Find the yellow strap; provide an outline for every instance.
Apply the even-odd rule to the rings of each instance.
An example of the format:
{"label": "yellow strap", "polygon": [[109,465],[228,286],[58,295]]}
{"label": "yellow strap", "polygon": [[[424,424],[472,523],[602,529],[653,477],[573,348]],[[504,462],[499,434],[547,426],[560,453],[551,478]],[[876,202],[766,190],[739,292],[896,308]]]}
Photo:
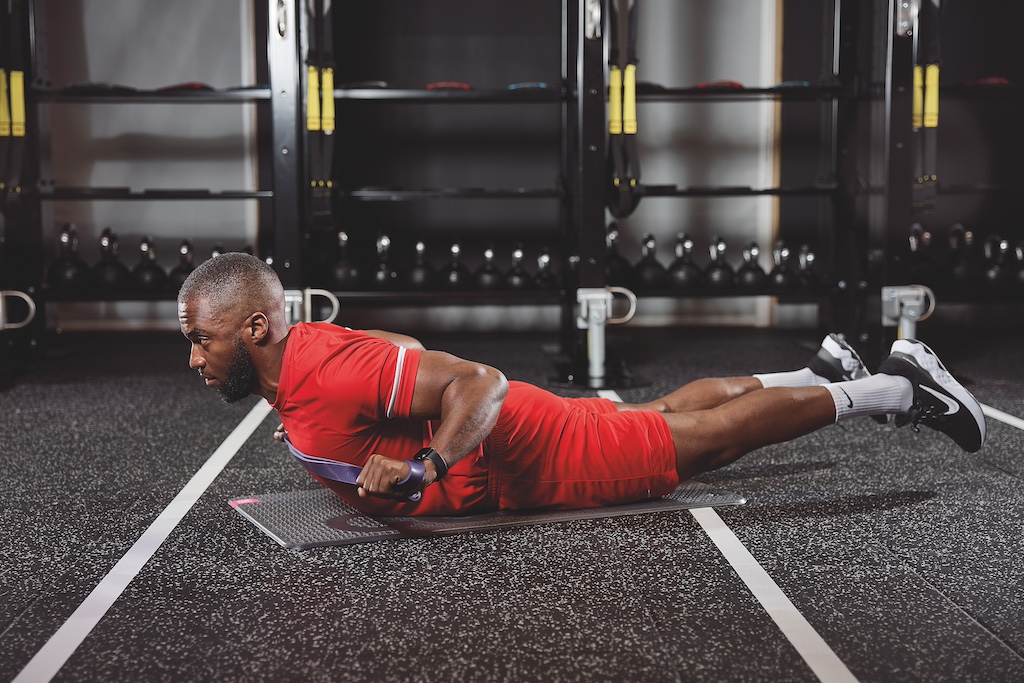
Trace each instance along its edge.
{"label": "yellow strap", "polygon": [[317,67],[312,65],[307,65],[307,130],[312,131],[317,131],[321,129],[321,124],[319,71]]}
{"label": "yellow strap", "polygon": [[936,128],[938,124],[939,96],[939,65],[935,64],[928,64],[925,69],[925,91],[924,114],[924,128]]}
{"label": "yellow strap", "polygon": [[11,127],[10,112],[8,98],[8,86],[6,70],[0,68],[0,137],[9,137],[11,133]]}
{"label": "yellow strap", "polygon": [[614,135],[622,134],[622,73],[618,66],[611,66],[609,76],[609,103],[608,107],[609,115],[609,134]]}
{"label": "yellow strap", "polygon": [[322,72],[321,79],[322,77],[322,131],[329,133],[335,131],[335,105],[333,91],[334,91],[333,68],[325,68]]}
{"label": "yellow strap", "polygon": [[913,103],[912,128],[916,130],[921,128],[923,124],[924,88],[924,78],[923,67],[919,65],[915,65],[913,79]]}
{"label": "yellow strap", "polygon": [[10,89],[11,123],[12,121],[11,134],[14,137],[24,137],[26,130],[25,126],[26,120],[26,114],[24,90],[24,71],[12,71],[10,75]]}
{"label": "yellow strap", "polygon": [[637,134],[636,85],[636,65],[630,64],[625,67],[624,85],[623,106],[623,122],[625,134]]}

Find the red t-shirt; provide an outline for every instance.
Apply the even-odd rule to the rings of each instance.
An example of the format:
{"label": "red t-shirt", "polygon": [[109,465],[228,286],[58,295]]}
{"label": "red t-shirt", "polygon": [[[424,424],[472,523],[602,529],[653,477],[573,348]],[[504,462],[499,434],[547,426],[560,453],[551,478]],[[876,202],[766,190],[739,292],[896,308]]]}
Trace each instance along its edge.
{"label": "red t-shirt", "polygon": [[[322,483],[359,510],[381,515],[453,515],[506,509],[581,508],[638,501],[667,494],[679,484],[673,440],[663,416],[653,411],[618,411],[613,402],[599,398],[564,398],[530,384],[512,381],[495,427],[479,447],[452,466],[446,478],[426,488],[419,504],[358,496],[355,486],[318,478]],[[400,348],[388,341],[328,323],[300,323],[291,329],[274,404],[295,448],[308,455],[363,466],[372,453],[406,460],[431,442],[433,423],[409,418],[421,351]]]}
{"label": "red t-shirt", "polygon": [[[429,421],[408,419],[421,351],[399,347],[388,341],[329,323],[300,323],[291,328],[284,357],[277,395],[273,403],[295,448],[308,455],[363,466],[373,452],[397,459],[408,459],[431,442],[432,427]],[[455,465],[444,480],[427,488],[419,504],[359,497],[354,486],[320,478],[322,483],[358,509],[375,514],[398,515],[430,515],[477,508],[486,496],[486,468],[477,465],[482,456],[482,446]]]}

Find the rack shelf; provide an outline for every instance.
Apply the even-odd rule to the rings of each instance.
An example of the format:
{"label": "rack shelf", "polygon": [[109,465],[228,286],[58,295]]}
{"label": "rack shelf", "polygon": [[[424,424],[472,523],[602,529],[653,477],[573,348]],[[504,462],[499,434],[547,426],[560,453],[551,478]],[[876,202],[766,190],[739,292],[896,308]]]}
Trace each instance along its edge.
{"label": "rack shelf", "polygon": [[36,86],[32,88],[32,94],[42,102],[108,104],[118,103],[137,104],[166,104],[170,103],[209,104],[241,103],[270,101],[271,93],[269,86],[253,86],[234,89],[212,90],[189,89],[175,90],[152,90],[112,89],[107,92],[97,89],[93,91],[75,88],[54,89]]}
{"label": "rack shelf", "polygon": [[723,186],[701,187],[694,186],[681,188],[675,185],[643,185],[644,197],[727,197],[750,196],[826,196],[831,195],[837,191],[838,187],[834,182],[809,186],[762,188],[754,188],[743,186]]}
{"label": "rack shelf", "polygon": [[657,102],[702,101],[762,101],[768,99],[776,99],[788,101],[815,100],[825,100],[840,96],[843,91],[839,85],[781,85],[757,88],[722,86],[711,85],[703,87],[666,87],[649,83],[637,83],[637,101]]}
{"label": "rack shelf", "polygon": [[837,292],[835,287],[824,285],[818,285],[809,287],[796,287],[781,289],[768,287],[748,288],[737,286],[718,290],[705,288],[681,290],[676,289],[642,290],[635,290],[635,294],[641,298],[703,299],[741,298],[752,297],[776,297],[789,303],[800,302],[814,302],[820,297],[833,295]]}
{"label": "rack shelf", "polygon": [[333,91],[335,100],[388,102],[401,103],[417,102],[426,103],[534,103],[541,102],[560,103],[567,99],[567,89],[561,86],[547,88],[491,89],[412,89],[390,88],[338,88]]}
{"label": "rack shelf", "polygon": [[105,188],[101,187],[89,188],[56,187],[51,189],[41,189],[38,194],[41,200],[50,201],[135,200],[233,200],[256,199],[274,199],[274,191],[252,191],[234,190],[212,191],[200,189],[152,189],[135,191],[128,188]]}
{"label": "rack shelf", "polygon": [[517,305],[560,305],[563,300],[563,292],[555,290],[513,290],[467,291],[431,290],[426,291],[338,291],[334,293],[342,304],[374,306],[384,303],[391,305],[413,305],[417,306],[432,305],[500,305],[504,306]]}
{"label": "rack shelf", "polygon": [[381,202],[414,201],[428,199],[561,199],[566,195],[560,188],[517,188],[495,189],[473,188],[434,188],[405,190],[401,189],[366,189],[339,191],[338,196],[342,199],[354,201]]}

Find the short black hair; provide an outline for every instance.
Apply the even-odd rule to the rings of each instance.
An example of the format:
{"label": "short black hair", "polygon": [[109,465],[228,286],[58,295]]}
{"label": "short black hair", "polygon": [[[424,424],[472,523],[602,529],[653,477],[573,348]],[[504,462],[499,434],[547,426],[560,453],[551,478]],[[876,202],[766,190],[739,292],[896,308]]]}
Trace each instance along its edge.
{"label": "short black hair", "polygon": [[229,252],[214,257],[202,263],[186,278],[179,291],[177,299],[179,303],[201,299],[205,299],[220,310],[248,302],[259,308],[267,307],[274,301],[283,300],[283,287],[275,271],[264,261],[250,254],[238,252]]}

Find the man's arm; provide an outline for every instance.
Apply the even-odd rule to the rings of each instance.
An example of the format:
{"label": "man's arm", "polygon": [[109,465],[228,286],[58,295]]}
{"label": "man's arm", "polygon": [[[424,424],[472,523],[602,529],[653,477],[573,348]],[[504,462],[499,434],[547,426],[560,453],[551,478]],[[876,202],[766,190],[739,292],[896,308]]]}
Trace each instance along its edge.
{"label": "man's arm", "polygon": [[[413,396],[410,418],[416,419],[440,419],[430,445],[451,467],[479,445],[494,427],[508,388],[506,377],[493,367],[459,358],[447,353],[436,351],[425,351],[421,354]],[[360,477],[360,496],[372,494],[392,497],[391,486],[408,476],[408,466],[401,460],[374,454],[367,462]],[[436,479],[437,473],[433,463],[425,460],[424,488]]]}

